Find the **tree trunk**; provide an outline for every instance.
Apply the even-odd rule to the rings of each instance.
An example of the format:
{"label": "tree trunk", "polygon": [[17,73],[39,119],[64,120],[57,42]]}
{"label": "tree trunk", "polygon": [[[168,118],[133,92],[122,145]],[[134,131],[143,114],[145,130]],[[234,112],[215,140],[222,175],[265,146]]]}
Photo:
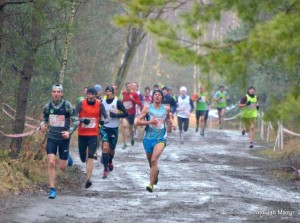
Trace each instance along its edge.
{"label": "tree trunk", "polygon": [[73,0],[72,4],[70,21],[69,22],[69,31],[67,35],[66,36],[65,45],[63,54],[63,58],[62,60],[60,73],[59,78],[59,83],[62,84],[63,84],[64,81],[65,71],[68,59],[68,51],[71,45],[72,38],[74,26],[74,22],[76,13],[76,0]]}
{"label": "tree trunk", "polygon": [[142,27],[137,28],[129,27],[129,30],[127,34],[127,48],[126,46],[124,57],[118,70],[116,78],[116,84],[118,89],[122,89],[122,87],[124,84],[126,78],[132,61],[138,47],[146,35]]}
{"label": "tree trunk", "polygon": [[[23,68],[20,77],[18,91],[17,89],[16,112],[15,121],[13,127],[13,132],[17,134],[23,132],[25,127],[25,119],[27,107],[27,101],[29,90],[30,83],[34,66],[34,59],[36,52],[37,52],[41,37],[41,33],[39,19],[34,15],[32,15],[32,28],[31,41],[30,48],[27,54]],[[13,138],[10,145],[10,150],[11,148],[10,154],[11,158],[17,158],[20,152],[22,144],[22,138]]]}

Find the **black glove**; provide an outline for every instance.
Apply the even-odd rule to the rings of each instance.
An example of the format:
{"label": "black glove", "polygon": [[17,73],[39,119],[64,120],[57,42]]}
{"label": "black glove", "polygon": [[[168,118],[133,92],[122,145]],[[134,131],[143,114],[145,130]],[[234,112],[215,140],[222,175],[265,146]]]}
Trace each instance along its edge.
{"label": "black glove", "polygon": [[90,124],[90,120],[85,118],[80,121],[86,125]]}
{"label": "black glove", "polygon": [[259,105],[258,106],[257,104],[256,109],[259,110]]}
{"label": "black glove", "polygon": [[252,104],[249,100],[246,104],[248,106]]}
{"label": "black glove", "polygon": [[201,97],[200,98],[199,96],[198,101],[201,102]]}
{"label": "black glove", "polygon": [[118,116],[116,113],[110,112],[110,117],[113,118],[119,117]]}

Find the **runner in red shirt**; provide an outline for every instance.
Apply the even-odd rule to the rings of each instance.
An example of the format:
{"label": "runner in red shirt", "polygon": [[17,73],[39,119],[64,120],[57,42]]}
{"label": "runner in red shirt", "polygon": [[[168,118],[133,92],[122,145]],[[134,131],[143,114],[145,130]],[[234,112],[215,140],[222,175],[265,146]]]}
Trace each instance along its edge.
{"label": "runner in red shirt", "polygon": [[124,117],[122,125],[123,126],[122,130],[123,138],[124,143],[122,148],[126,150],[127,144],[126,145],[127,140],[127,127],[129,123],[129,129],[131,140],[131,144],[133,147],[134,143],[134,122],[136,111],[136,105],[139,105],[142,109],[142,104],[141,100],[139,96],[136,92],[132,90],[132,83],[128,81],[125,85],[126,89],[122,92],[123,100],[122,99],[123,104],[126,109],[128,115],[125,119]]}

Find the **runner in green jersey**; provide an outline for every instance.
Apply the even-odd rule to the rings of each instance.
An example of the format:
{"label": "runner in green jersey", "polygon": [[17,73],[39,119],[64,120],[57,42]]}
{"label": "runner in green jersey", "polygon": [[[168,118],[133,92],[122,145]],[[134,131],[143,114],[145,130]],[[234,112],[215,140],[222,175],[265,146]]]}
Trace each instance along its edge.
{"label": "runner in green jersey", "polygon": [[205,123],[205,118],[208,108],[208,99],[205,87],[201,86],[200,88],[200,92],[199,93],[195,93],[193,97],[192,98],[196,103],[196,132],[198,132],[199,126],[200,123],[200,135],[203,136],[204,136]]}
{"label": "runner in green jersey", "polygon": [[259,108],[257,95],[256,97],[255,92],[255,88],[252,86],[248,88],[247,94],[243,97],[242,98],[239,103],[239,108],[243,110],[242,111],[241,117],[245,127],[245,128],[242,132],[244,136],[245,132],[249,132],[250,142],[249,148],[253,148],[254,146],[253,144],[254,140],[256,121],[257,115],[257,111]]}
{"label": "runner in green jersey", "polygon": [[219,123],[219,128],[221,129],[223,128],[224,118],[226,110],[227,102],[229,99],[229,98],[226,91],[224,86],[220,86],[219,89],[220,90],[216,92],[213,99],[215,100],[217,104],[216,106],[218,111]]}

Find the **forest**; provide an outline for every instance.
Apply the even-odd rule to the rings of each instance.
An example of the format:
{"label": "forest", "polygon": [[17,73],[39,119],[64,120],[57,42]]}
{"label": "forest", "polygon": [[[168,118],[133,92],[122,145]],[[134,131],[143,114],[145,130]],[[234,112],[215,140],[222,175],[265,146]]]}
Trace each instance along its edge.
{"label": "forest", "polygon": [[[63,84],[65,91],[63,96],[73,103],[81,94],[84,87],[99,84],[103,87],[114,84],[121,90],[126,81],[137,81],[142,92],[145,87],[155,84],[165,85],[172,88],[176,95],[181,86],[186,86],[190,95],[201,86],[206,86],[211,95],[221,85],[225,85],[231,99],[231,103],[234,107],[252,84],[256,87],[260,103],[260,111],[265,113],[264,120],[273,122],[275,127],[279,120],[295,132],[299,132],[300,110],[300,0],[253,0],[249,1],[237,0],[115,0],[0,0],[0,98],[2,109],[0,119],[0,129],[2,133],[19,134],[27,131],[28,117],[39,120],[43,107],[50,99],[51,86],[56,83]],[[0,134],[1,147],[10,149],[11,157],[17,157],[24,143],[23,138],[10,138]],[[9,117],[5,112],[4,106],[14,109],[13,117]]]}

